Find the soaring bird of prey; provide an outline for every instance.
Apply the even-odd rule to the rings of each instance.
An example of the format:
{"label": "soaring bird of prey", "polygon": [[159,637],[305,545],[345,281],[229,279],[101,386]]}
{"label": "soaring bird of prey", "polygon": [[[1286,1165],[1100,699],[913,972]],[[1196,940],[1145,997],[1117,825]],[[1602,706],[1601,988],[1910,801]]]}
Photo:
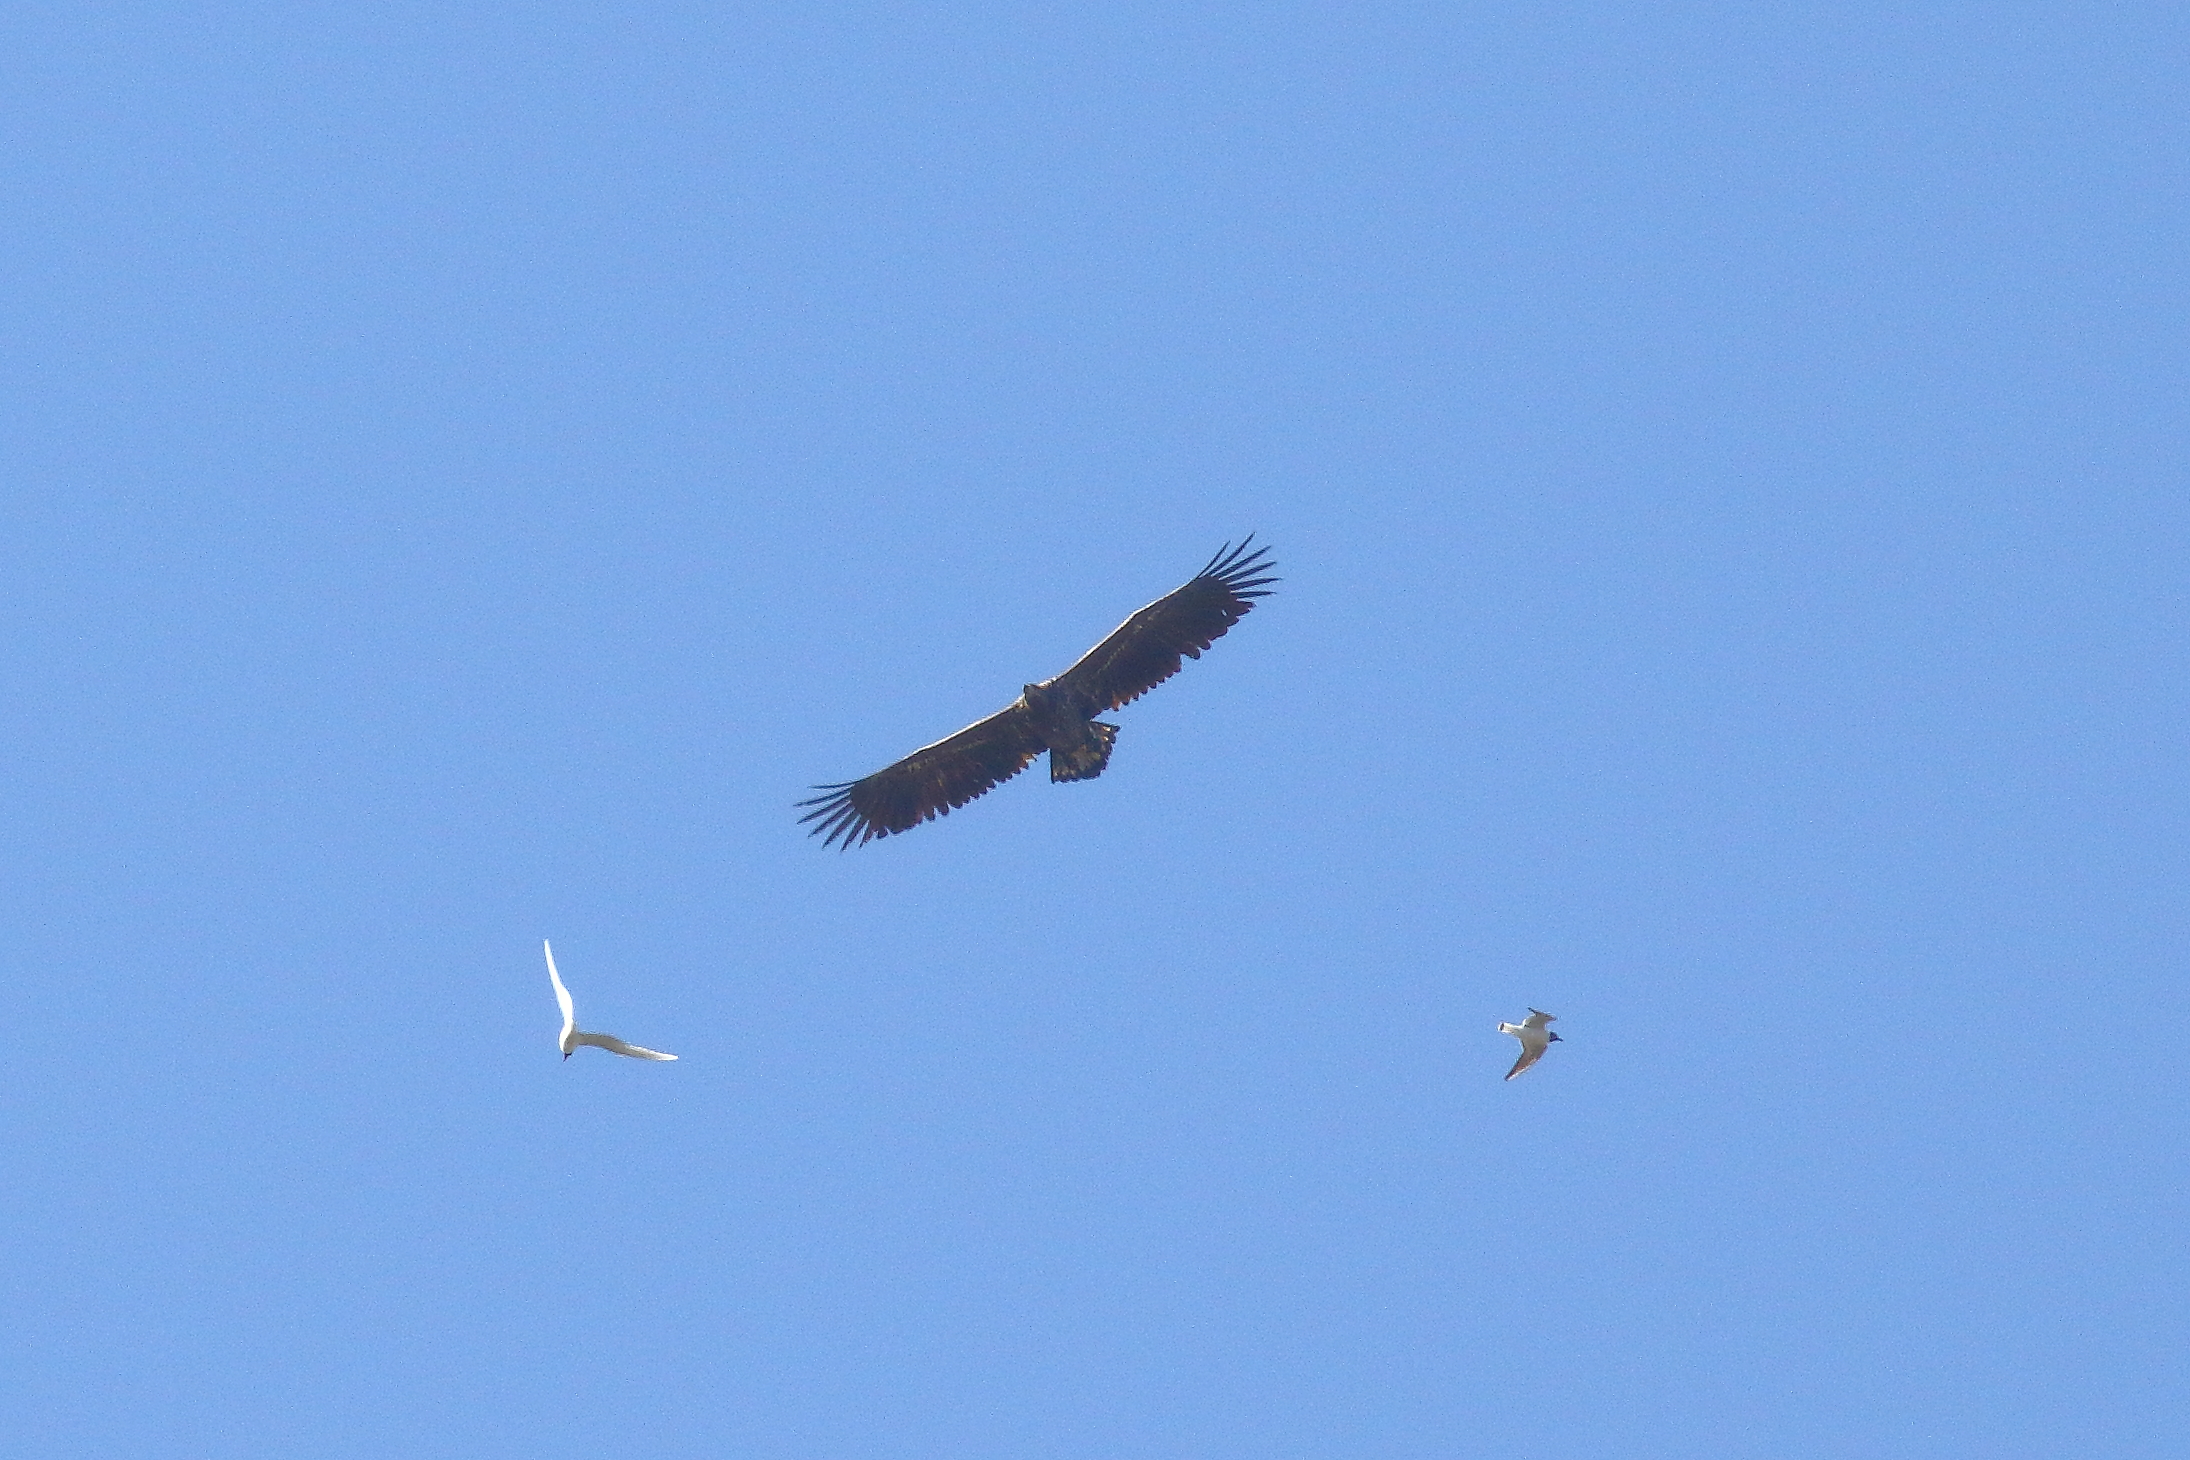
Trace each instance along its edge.
{"label": "soaring bird of prey", "polygon": [[825,794],[797,804],[815,808],[799,819],[843,849],[906,830],[961,806],[1023,770],[1047,749],[1052,782],[1091,779],[1102,774],[1115,741],[1118,728],[1093,716],[1126,705],[1180,671],[1183,656],[1196,658],[1250,611],[1272,581],[1268,547],[1250,552],[1252,534],[1236,548],[1228,543],[1189,582],[1138,611],[1059,676],[1028,685],[1010,706],[859,780],[814,787]]}
{"label": "soaring bird of prey", "polygon": [[1548,1025],[1558,1017],[1531,1008],[1529,1017],[1517,1025],[1501,1022],[1498,1026],[1498,1032],[1515,1036],[1521,1043],[1522,1051],[1516,1063],[1504,1079],[1510,1080],[1528,1068],[1540,1058],[1548,1048],[1548,1042],[1561,1041],[1561,1036],[1548,1030]]}

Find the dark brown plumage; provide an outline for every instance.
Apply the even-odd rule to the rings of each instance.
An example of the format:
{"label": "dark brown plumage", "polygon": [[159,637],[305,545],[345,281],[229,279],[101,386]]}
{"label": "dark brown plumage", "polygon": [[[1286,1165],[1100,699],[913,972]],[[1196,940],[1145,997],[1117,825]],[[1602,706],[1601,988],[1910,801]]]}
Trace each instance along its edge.
{"label": "dark brown plumage", "polygon": [[1179,671],[1184,656],[1196,658],[1252,609],[1272,581],[1267,547],[1250,553],[1252,535],[1235,549],[1227,543],[1192,580],[1137,612],[1060,676],[1027,686],[1014,704],[861,780],[815,787],[826,794],[797,804],[815,808],[800,819],[828,844],[855,845],[905,830],[957,808],[1020,772],[1046,749],[1050,752],[1052,781],[1091,779],[1102,773],[1118,729],[1093,716],[1128,704]]}

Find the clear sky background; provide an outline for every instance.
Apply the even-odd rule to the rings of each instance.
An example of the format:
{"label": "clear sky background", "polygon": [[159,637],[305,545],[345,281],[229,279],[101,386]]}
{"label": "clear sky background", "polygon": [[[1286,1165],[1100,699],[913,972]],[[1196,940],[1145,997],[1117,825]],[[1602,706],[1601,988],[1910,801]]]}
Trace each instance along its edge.
{"label": "clear sky background", "polygon": [[[2180,5],[1324,4],[24,4],[0,18],[0,485],[5,485],[0,893],[0,1420],[22,1456],[753,1457],[787,1460],[2176,1456],[2186,1453],[2186,563],[2190,23]],[[996,710],[1250,530],[1274,546],[1283,584],[1206,657],[1134,707],[1100,781],[1054,788],[1038,769],[938,823],[841,855],[805,837],[791,804]],[[677,1065],[556,1055],[545,936],[591,1025],[680,1053]],[[1537,1005],[1566,1037],[1521,1080],[1495,1024]]]}

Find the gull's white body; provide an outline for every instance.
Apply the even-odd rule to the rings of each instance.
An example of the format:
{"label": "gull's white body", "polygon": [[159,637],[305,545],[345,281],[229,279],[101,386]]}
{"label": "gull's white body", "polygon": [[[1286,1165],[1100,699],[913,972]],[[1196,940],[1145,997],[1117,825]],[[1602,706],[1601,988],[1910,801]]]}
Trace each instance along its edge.
{"label": "gull's white body", "polygon": [[1529,1017],[1519,1024],[1500,1022],[1497,1032],[1513,1035],[1521,1042],[1522,1051],[1517,1061],[1504,1079],[1510,1080],[1529,1067],[1543,1055],[1549,1043],[1559,1039],[1558,1035],[1549,1031],[1547,1026],[1557,1017],[1531,1008]]}
{"label": "gull's white body", "polygon": [[573,998],[560,979],[549,944],[544,940],[543,944],[551,979],[563,1019],[559,1043],[560,1052],[567,1059],[580,1045],[591,1045],[624,1056],[657,1061],[675,1061],[677,1056],[632,1045],[612,1035],[578,1030],[575,1025]]}

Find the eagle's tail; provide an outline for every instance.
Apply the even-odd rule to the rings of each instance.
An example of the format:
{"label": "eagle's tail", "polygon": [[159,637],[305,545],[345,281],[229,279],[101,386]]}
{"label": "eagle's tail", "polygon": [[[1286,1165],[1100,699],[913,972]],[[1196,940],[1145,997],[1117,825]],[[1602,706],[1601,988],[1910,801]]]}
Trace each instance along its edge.
{"label": "eagle's tail", "polygon": [[1075,781],[1094,778],[1100,775],[1107,765],[1119,728],[1106,722],[1090,721],[1089,726],[1095,737],[1091,743],[1071,751],[1050,750],[1050,769],[1053,782]]}

